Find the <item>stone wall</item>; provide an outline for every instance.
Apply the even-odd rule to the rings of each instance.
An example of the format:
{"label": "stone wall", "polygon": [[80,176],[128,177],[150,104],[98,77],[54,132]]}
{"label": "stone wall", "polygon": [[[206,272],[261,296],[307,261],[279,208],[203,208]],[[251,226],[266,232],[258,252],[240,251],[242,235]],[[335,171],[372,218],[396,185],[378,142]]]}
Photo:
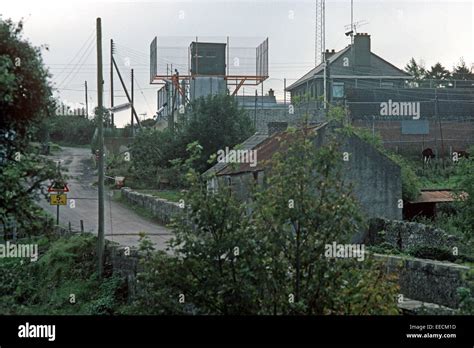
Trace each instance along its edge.
{"label": "stone wall", "polygon": [[139,206],[145,209],[149,212],[163,224],[168,224],[173,216],[177,215],[181,209],[179,207],[178,203],[167,201],[167,200],[155,197],[150,194],[147,194],[134,191],[130,188],[124,187],[121,191],[122,196],[128,203]]}
{"label": "stone wall", "polygon": [[369,245],[375,245],[383,243],[387,243],[401,251],[406,251],[414,247],[426,246],[429,247],[445,247],[449,248],[456,247],[460,248],[458,238],[450,235],[441,229],[419,223],[414,222],[391,220],[378,218],[370,220],[369,228],[366,234],[363,238],[363,243]]}
{"label": "stone wall", "polygon": [[470,269],[469,267],[453,263],[414,258],[402,256],[375,254],[375,257],[384,261],[389,272],[398,274],[399,279],[400,291],[404,297],[420,301],[432,303],[452,308],[458,308],[460,300],[456,290],[460,287],[469,287],[468,281]]}
{"label": "stone wall", "polygon": [[[457,292],[458,287],[473,287],[473,281],[470,274],[470,267],[450,262],[422,259],[404,255],[389,255],[375,254],[376,257],[384,261],[389,272],[396,273],[399,278],[400,291],[406,298],[431,303],[457,309],[460,301]],[[461,246],[457,237],[449,235],[441,229],[419,223],[376,218],[370,220],[368,230],[359,242],[368,245],[374,245],[387,244],[402,252],[406,252],[416,247],[451,248]]]}
{"label": "stone wall", "polygon": [[108,265],[112,268],[112,272],[120,276],[125,280],[127,287],[127,297],[129,302],[135,296],[137,287],[137,275],[142,269],[140,262],[140,253],[136,248],[120,246],[114,243],[106,242],[106,251],[105,255],[106,259],[106,265]]}

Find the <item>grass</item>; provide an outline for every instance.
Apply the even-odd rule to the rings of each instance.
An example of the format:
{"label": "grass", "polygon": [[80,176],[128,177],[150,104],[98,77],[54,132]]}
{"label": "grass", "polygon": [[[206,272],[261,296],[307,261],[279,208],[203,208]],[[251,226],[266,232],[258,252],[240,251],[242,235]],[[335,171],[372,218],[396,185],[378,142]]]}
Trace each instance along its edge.
{"label": "grass", "polygon": [[40,258],[35,262],[24,261],[14,258],[8,258],[0,259],[0,310],[1,314],[24,315],[48,315],[53,314],[66,315],[95,315],[119,313],[121,306],[125,304],[125,295],[122,278],[107,273],[103,279],[99,279],[95,272],[96,266],[95,257],[97,238],[90,234],[81,234],[50,239],[48,240],[44,237],[37,242],[41,244]]}
{"label": "grass", "polygon": [[448,161],[445,162],[445,168],[442,167],[441,163],[434,162],[430,166],[426,166],[423,169],[423,164],[421,161],[409,160],[410,164],[414,170],[420,181],[421,185],[423,189],[454,189],[458,188],[458,181],[461,177],[461,175],[458,171],[458,166]]}
{"label": "grass", "polygon": [[179,200],[183,198],[183,194],[181,191],[175,190],[135,190],[138,192],[147,194],[151,194],[152,196],[174,202],[179,202]]}

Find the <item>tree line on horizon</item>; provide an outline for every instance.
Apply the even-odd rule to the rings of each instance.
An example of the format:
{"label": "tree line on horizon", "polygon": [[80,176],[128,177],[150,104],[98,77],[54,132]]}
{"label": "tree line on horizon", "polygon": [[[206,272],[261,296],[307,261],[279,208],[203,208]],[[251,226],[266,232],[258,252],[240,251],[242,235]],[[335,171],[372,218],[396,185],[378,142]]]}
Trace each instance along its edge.
{"label": "tree line on horizon", "polygon": [[428,69],[422,60],[417,61],[412,57],[409,61],[404,68],[404,70],[413,76],[415,82],[426,80],[463,80],[465,81],[474,80],[474,72],[467,65],[464,59],[460,58],[459,62],[453,67],[451,71],[445,67],[439,62],[436,63]]}

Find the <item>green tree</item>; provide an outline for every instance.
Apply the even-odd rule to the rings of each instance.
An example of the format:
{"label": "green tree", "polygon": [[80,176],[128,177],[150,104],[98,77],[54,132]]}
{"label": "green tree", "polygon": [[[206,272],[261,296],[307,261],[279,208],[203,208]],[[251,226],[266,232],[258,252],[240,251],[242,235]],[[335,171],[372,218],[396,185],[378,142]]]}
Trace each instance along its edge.
{"label": "green tree", "polygon": [[65,145],[85,145],[90,144],[96,127],[95,122],[82,116],[66,115],[64,116],[51,116],[46,122],[46,126],[49,131],[49,136],[52,141]]}
{"label": "green tree", "polygon": [[[134,304],[134,310],[141,313],[186,314],[394,314],[398,313],[396,303],[397,285],[374,260],[367,259],[363,262],[345,259],[330,259],[325,256],[325,243],[349,243],[352,235],[364,226],[356,203],[342,177],[340,155],[336,140],[342,134],[334,134],[326,146],[316,149],[314,145],[314,135],[306,130],[291,132],[279,152],[272,160],[265,185],[257,190],[251,206],[237,200],[229,187],[221,186],[214,192],[208,189],[205,182],[191,166],[189,172],[190,188],[184,200],[185,208],[172,226],[176,237],[170,244],[173,255],[149,253],[139,280],[144,288]],[[196,152],[192,151],[191,159],[196,157]],[[289,298],[294,294],[294,304]],[[290,207],[292,199],[295,207]]]}
{"label": "green tree", "polygon": [[51,163],[33,154],[29,144],[30,137],[35,129],[53,110],[54,104],[51,98],[51,87],[48,81],[48,74],[43,65],[39,48],[32,47],[30,43],[22,37],[22,22],[15,25],[12,21],[0,19],[0,164],[0,195],[2,199],[0,203],[0,221],[5,222],[9,217],[17,220],[22,230],[33,227],[32,223],[37,220],[38,210],[34,204],[41,191],[43,181],[54,176],[54,170]]}
{"label": "green tree", "polygon": [[467,66],[463,58],[461,58],[459,62],[453,69],[452,75],[453,79],[458,80],[474,80],[474,75],[470,69]]}
{"label": "green tree", "polygon": [[[344,132],[337,131],[330,135],[327,144],[316,149],[315,143],[315,135],[309,128],[292,133],[281,145],[284,150],[278,152],[273,158],[270,172],[266,176],[266,188],[258,196],[256,202],[255,220],[258,233],[258,239],[268,241],[261,252],[262,267],[269,269],[270,275],[266,284],[264,299],[275,314],[343,314],[396,313],[396,285],[379,269],[371,262],[358,262],[353,259],[332,259],[325,256],[326,245],[334,243],[349,244],[352,236],[365,227],[357,204],[350,187],[344,183],[342,169],[343,163],[338,139],[343,139]],[[369,286],[375,279],[384,282],[385,291],[376,286]],[[363,282],[367,287],[360,293],[354,289]],[[358,278],[357,282],[350,281],[353,277]],[[289,301],[294,295],[294,304]]]}
{"label": "green tree", "polygon": [[190,111],[177,126],[174,131],[168,130],[142,129],[135,138],[131,146],[132,159],[136,178],[156,186],[159,180],[164,177],[173,186],[180,186],[184,183],[176,178],[184,176],[186,172],[177,172],[177,164],[187,159],[189,155],[187,148],[189,144],[197,142],[203,147],[199,158],[192,164],[199,173],[205,171],[210,165],[208,161],[209,157],[220,149],[225,149],[226,146],[232,147],[248,138],[254,132],[251,122],[245,111],[239,109],[234,99],[227,95],[216,95],[196,100],[190,107]]}
{"label": "green tree", "polygon": [[439,62],[432,66],[426,73],[426,78],[440,81],[443,80],[447,80],[447,79],[451,78],[451,73],[443,66]]}
{"label": "green tree", "polygon": [[413,56],[403,69],[414,77],[414,81],[418,82],[422,80],[425,76],[426,72],[426,70],[422,64],[421,63],[417,63]]}
{"label": "green tree", "polygon": [[244,205],[236,200],[228,188],[223,188],[216,192],[208,191],[202,177],[190,166],[190,162],[197,158],[201,148],[195,143],[189,147],[191,160],[187,163],[190,188],[184,202],[186,206],[183,210],[183,214],[172,225],[176,237],[169,243],[173,251],[173,257],[163,252],[152,253],[146,240],[142,247],[147,256],[144,261],[144,270],[138,278],[143,287],[131,309],[131,313],[164,314],[259,314],[261,301],[258,287],[262,281],[258,278],[263,274],[260,262],[258,243]]}
{"label": "green tree", "polygon": [[146,129],[141,130],[135,137],[131,146],[131,159],[133,163],[133,170],[135,179],[153,186],[157,186],[159,172],[165,168],[171,168],[170,160],[178,158],[186,158],[186,149],[181,147],[176,134],[167,129],[162,131],[153,129]]}
{"label": "green tree", "polygon": [[227,146],[231,148],[240,143],[252,135],[254,130],[250,119],[246,112],[239,108],[235,100],[232,96],[220,94],[198,99],[192,104],[190,113],[183,128],[183,132],[181,136],[182,148],[192,142],[197,141],[203,148],[200,161],[196,164],[196,168],[201,172],[205,170],[209,167],[208,159],[213,154]]}

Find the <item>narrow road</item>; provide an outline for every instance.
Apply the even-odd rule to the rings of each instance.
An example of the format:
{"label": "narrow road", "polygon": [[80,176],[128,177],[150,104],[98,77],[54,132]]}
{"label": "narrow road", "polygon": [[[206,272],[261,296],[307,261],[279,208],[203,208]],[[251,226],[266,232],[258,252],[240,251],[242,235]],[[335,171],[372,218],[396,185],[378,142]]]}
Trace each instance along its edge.
{"label": "narrow road", "polygon": [[[67,205],[60,207],[59,219],[60,225],[67,226],[70,221],[74,231],[80,230],[80,220],[84,221],[84,230],[97,234],[98,226],[98,191],[97,186],[92,184],[97,181],[96,171],[91,166],[91,154],[90,149],[80,148],[64,147],[60,153],[50,157],[54,160],[62,160],[61,167],[68,176],[68,185],[69,189]],[[105,238],[125,246],[138,246],[139,232],[146,232],[157,249],[165,250],[166,243],[172,236],[171,230],[151,220],[141,216],[111,198],[111,193],[106,192],[105,199]],[[39,205],[56,217],[56,206],[52,206],[43,198]]]}

